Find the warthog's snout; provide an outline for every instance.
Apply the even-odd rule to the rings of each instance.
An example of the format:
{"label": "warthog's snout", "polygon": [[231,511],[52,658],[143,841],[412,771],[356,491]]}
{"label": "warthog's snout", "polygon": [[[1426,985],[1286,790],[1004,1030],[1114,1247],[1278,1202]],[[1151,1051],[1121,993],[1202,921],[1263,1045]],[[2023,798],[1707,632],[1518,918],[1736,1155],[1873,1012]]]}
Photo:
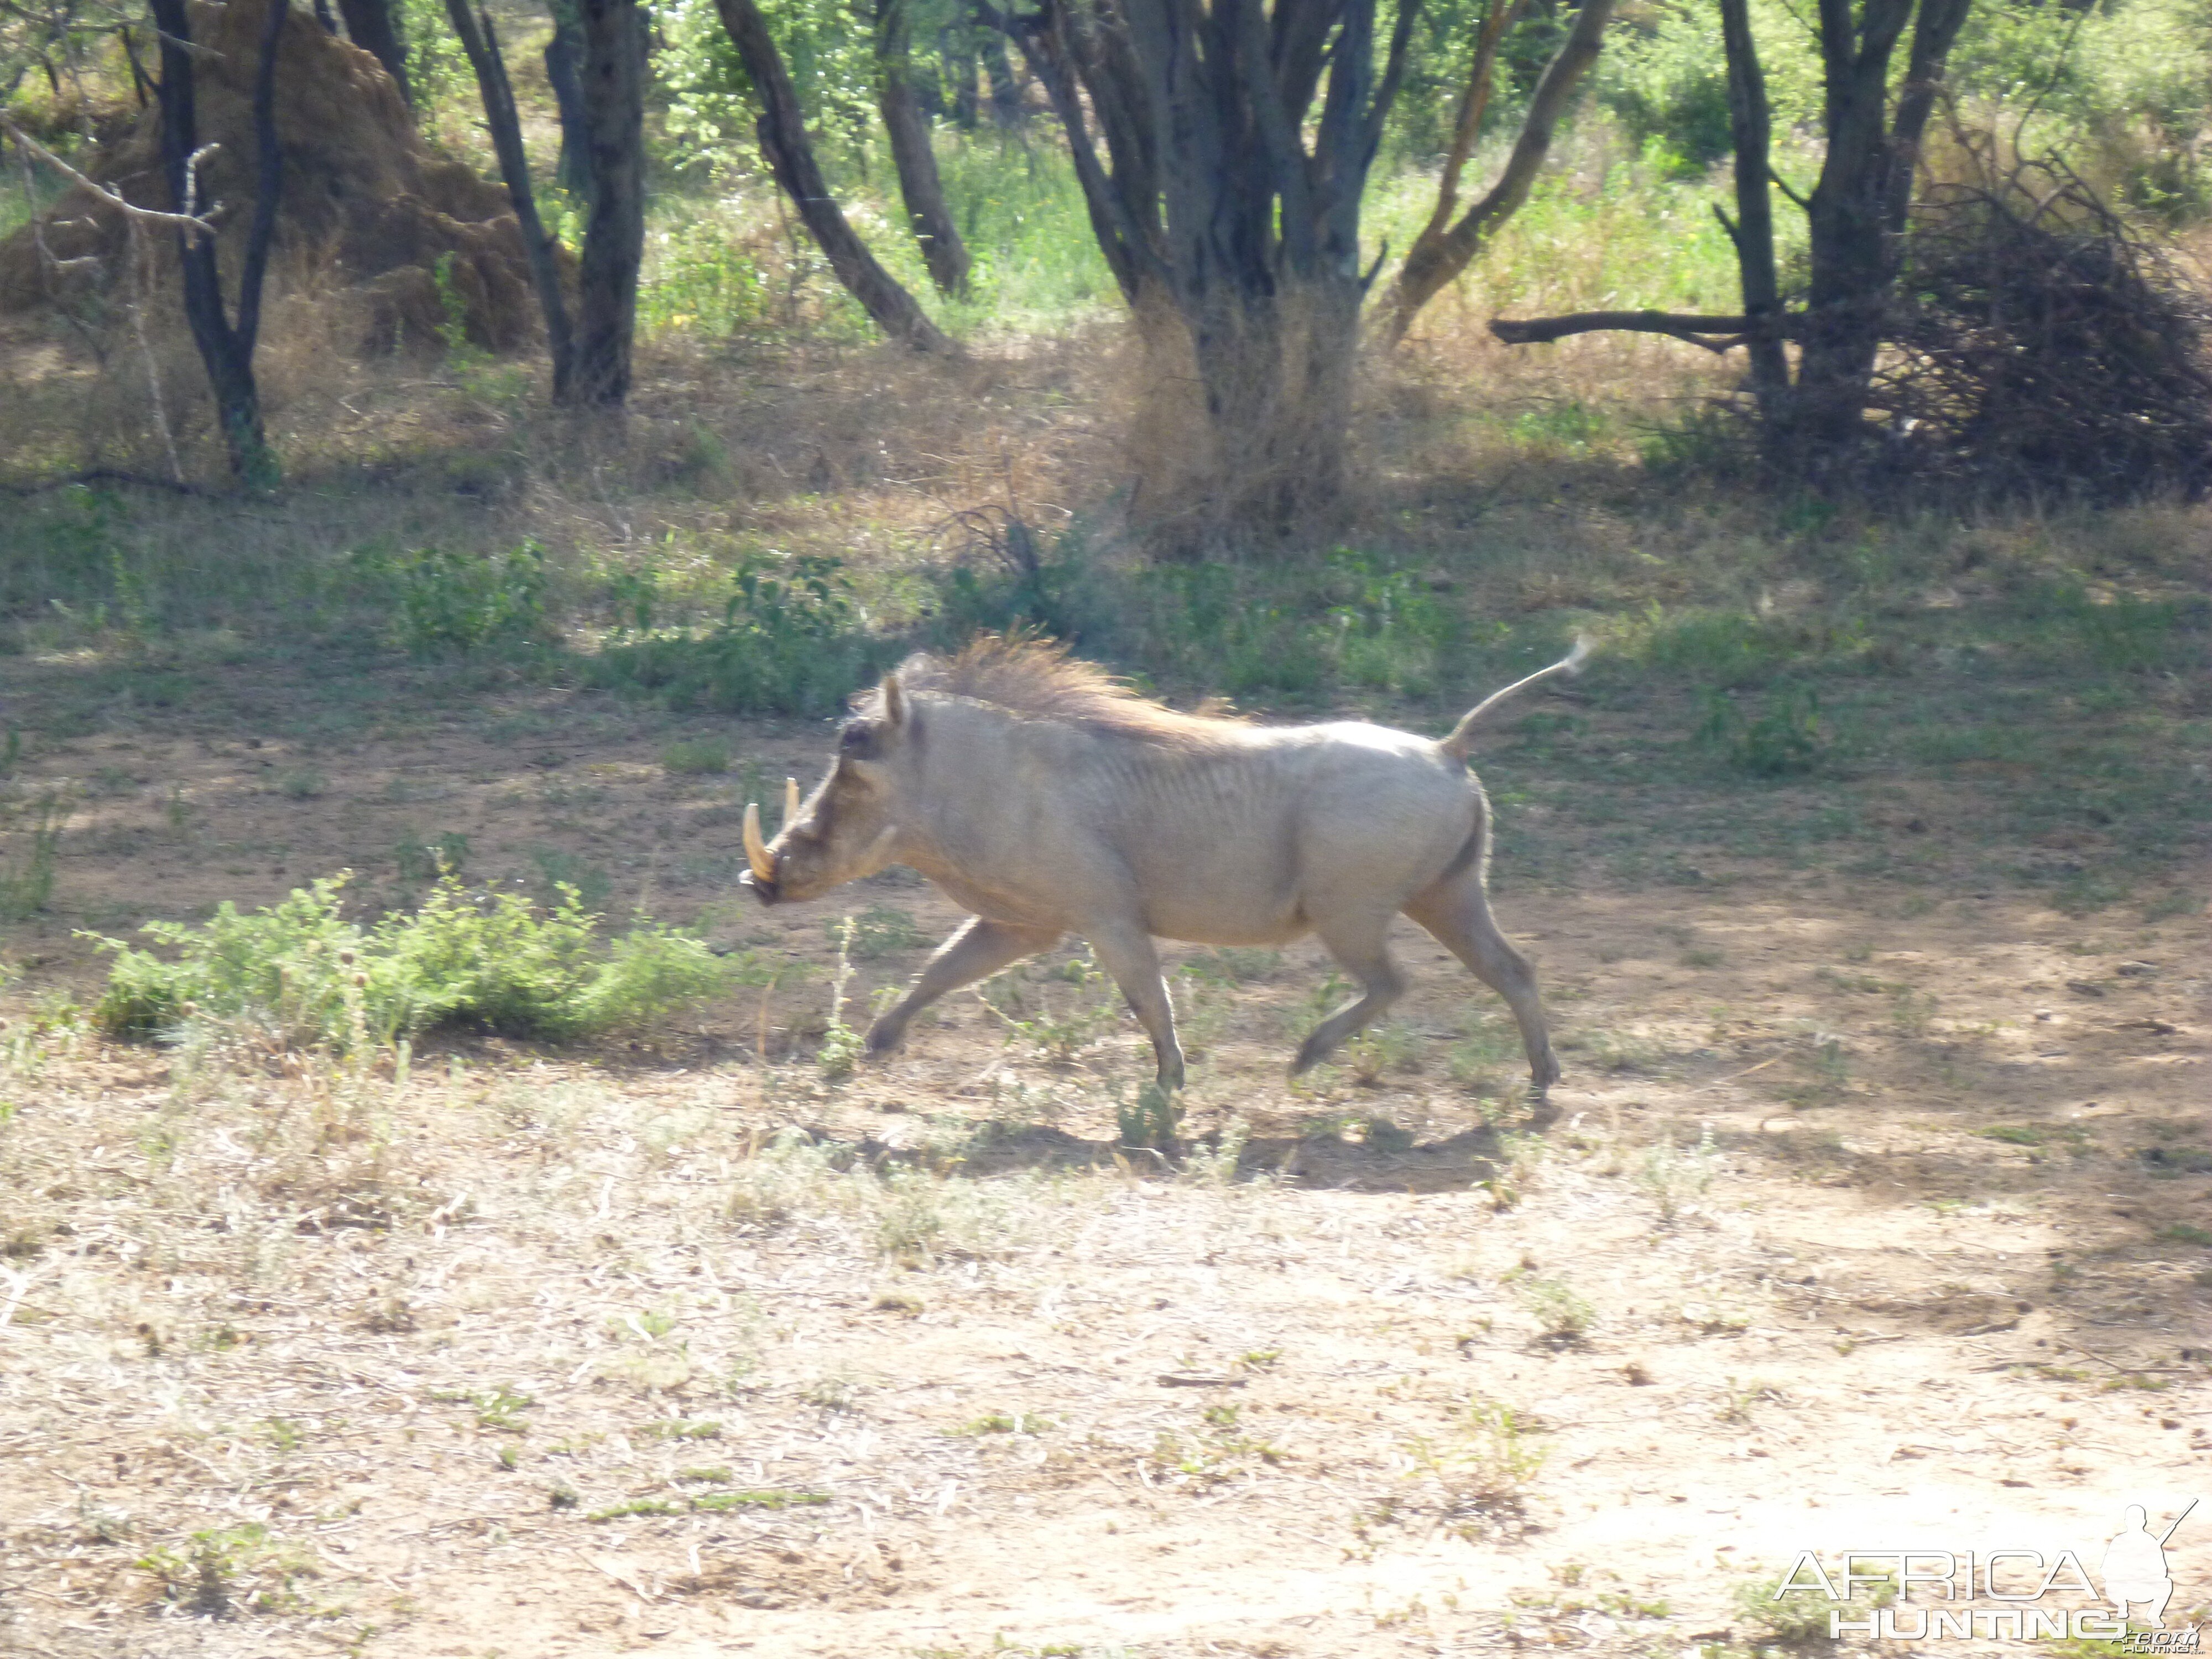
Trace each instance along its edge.
{"label": "warthog's snout", "polygon": [[773,880],[761,880],[750,870],[740,874],[738,884],[752,891],[757,898],[765,906],[776,904],[781,898]]}

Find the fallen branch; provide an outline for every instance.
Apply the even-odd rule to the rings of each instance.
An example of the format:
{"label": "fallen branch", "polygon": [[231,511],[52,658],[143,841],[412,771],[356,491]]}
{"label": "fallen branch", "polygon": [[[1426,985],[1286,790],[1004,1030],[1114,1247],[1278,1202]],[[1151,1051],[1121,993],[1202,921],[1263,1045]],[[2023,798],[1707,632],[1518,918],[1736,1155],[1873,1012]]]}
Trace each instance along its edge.
{"label": "fallen branch", "polygon": [[[1506,344],[1547,343],[1573,335],[1595,331],[1627,331],[1663,334],[1719,353],[1748,343],[1753,337],[1753,319],[1744,315],[1698,315],[1644,310],[1581,313],[1536,319],[1494,319],[1489,327],[1495,337]],[[1797,338],[1802,328],[1801,318],[1786,316],[1778,319],[1779,337]]]}
{"label": "fallen branch", "polygon": [[107,483],[157,490],[185,496],[214,497],[225,493],[178,479],[103,467],[85,470],[33,483],[21,483],[0,479],[0,494],[25,499],[48,491],[84,485]]}
{"label": "fallen branch", "polygon": [[[110,206],[140,222],[188,229],[212,235],[217,228],[213,216],[173,213],[142,207],[86,175],[29,136],[13,120],[0,113],[0,128],[28,155],[37,157]],[[205,146],[191,158],[195,165],[216,147]]]}

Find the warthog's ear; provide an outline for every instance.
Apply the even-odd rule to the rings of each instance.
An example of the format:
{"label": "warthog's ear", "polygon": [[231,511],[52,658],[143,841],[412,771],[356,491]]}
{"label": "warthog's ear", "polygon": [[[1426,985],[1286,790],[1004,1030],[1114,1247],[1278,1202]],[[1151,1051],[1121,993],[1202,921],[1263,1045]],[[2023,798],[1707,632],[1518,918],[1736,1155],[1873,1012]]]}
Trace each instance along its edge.
{"label": "warthog's ear", "polygon": [[880,685],[883,716],[887,726],[895,728],[903,724],[907,710],[902,690],[897,673],[887,673]]}

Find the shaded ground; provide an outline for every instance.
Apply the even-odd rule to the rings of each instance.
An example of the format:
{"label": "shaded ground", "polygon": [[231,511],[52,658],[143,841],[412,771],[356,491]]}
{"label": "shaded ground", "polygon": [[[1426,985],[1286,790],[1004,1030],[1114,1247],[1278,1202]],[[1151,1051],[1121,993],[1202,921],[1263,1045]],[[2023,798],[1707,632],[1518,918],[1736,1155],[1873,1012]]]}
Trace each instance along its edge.
{"label": "shaded ground", "polygon": [[[1838,878],[1790,838],[1820,791],[1744,793],[1694,877],[1654,883],[1606,851],[1680,855],[1617,831],[1621,814],[1671,830],[1713,802],[1651,756],[1673,714],[1605,696],[1504,739],[1483,769],[1506,814],[1500,915],[1538,957],[1570,1071],[1549,1124],[1526,1134],[1510,1025],[1425,936],[1402,941],[1418,986],[1386,1037],[1297,1091],[1280,1075],[1327,971],[1312,951],[1194,959],[1176,983],[1200,1055],[1184,1171],[1114,1151],[1115,1110],[1146,1067],[1136,1033],[1080,986],[1037,974],[999,1012],[960,998],[890,1066],[833,1085],[813,1068],[834,917],[860,915],[869,950],[853,994],[905,980],[954,913],[910,882],[868,883],[846,904],[769,914],[729,902],[741,796],[816,762],[818,730],[677,721],[606,699],[385,674],[318,684],[210,671],[166,703],[64,665],[23,664],[11,716],[47,733],[18,782],[76,781],[52,915],[13,931],[4,1126],[0,1627],[11,1650],[48,1655],[727,1652],[1384,1655],[1550,1647],[1660,1654],[1761,1641],[1737,1589],[1781,1573],[1798,1550],[2101,1548],[2130,1501],[2166,1519],[2212,1485],[2212,1139],[2206,1135],[2205,920],[2154,881],[2135,902],[2069,917],[2018,880],[1959,891],[1911,870]],[[647,1044],[578,1058],[461,1039],[363,1076],[250,1054],[175,1055],[35,1030],[40,999],[97,981],[81,925],[113,932],[349,866],[368,900],[404,902],[458,835],[471,878],[561,880],[817,969],[772,1001],[767,1070],[750,996]],[[1928,792],[1937,863],[2018,854],[1958,788]],[[2175,1537],[2176,1613],[2212,1600],[2212,1527]],[[666,744],[720,732],[739,754],[733,774],[670,774]],[[1560,769],[1571,743],[1641,759],[1598,780]]]}

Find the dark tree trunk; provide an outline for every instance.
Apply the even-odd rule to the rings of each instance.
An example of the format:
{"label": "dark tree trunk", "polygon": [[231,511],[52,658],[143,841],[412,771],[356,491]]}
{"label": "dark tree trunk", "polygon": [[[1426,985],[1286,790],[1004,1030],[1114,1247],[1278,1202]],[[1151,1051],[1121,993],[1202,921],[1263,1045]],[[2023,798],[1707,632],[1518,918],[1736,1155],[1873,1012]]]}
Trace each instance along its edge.
{"label": "dark tree trunk", "polygon": [[1774,240],[1771,167],[1771,112],[1763,71],[1750,26],[1747,0],[1719,0],[1726,61],[1737,213],[1733,222],[1722,215],[1736,253],[1747,328],[1751,385],[1767,433],[1778,433],[1787,423],[1785,407],[1790,389],[1789,364],[1781,334],[1782,304]]}
{"label": "dark tree trunk", "polygon": [[908,222],[933,283],[946,295],[962,296],[967,293],[971,260],[946,204],[932,142],[929,123],[918,95],[906,0],[876,0],[875,20],[880,111],[890,147]]}
{"label": "dark tree trunk", "polygon": [[1468,266],[1492,234],[1524,204],[1550,149],[1557,127],[1582,79],[1597,59],[1615,0],[1584,0],[1568,33],[1536,86],[1513,150],[1496,185],[1454,225],[1445,228],[1456,201],[1458,177],[1474,143],[1498,50],[1504,32],[1521,8],[1495,0],[1477,48],[1450,154],[1440,181],[1437,206],[1410,249],[1389,299],[1389,337],[1394,344],[1402,339],[1419,310]]}
{"label": "dark tree trunk", "polygon": [[555,97],[562,137],[556,176],[562,186],[580,199],[591,196],[588,131],[585,118],[581,70],[583,53],[580,24],[572,0],[553,0],[554,32],[544,49],[544,60],[549,82]]}
{"label": "dark tree trunk", "polygon": [[797,96],[756,0],[717,0],[718,11],[763,107],[757,129],[765,160],[839,279],[885,334],[918,349],[951,353],[955,348],[906,289],[879,264],[846,219],[823,180],[808,139]]}
{"label": "dark tree trunk", "polygon": [[[1297,533],[1335,503],[1346,471],[1351,372],[1358,342],[1360,302],[1375,273],[1359,270],[1360,200],[1405,62],[1419,0],[1402,0],[1387,57],[1377,72],[1375,0],[1046,0],[1038,12],[1005,18],[1065,128],[1095,233],[1149,345],[1164,358],[1134,436],[1152,448],[1139,480],[1143,509],[1177,544],[1192,550],[1229,536]],[[1184,399],[1171,369],[1173,335],[1186,340],[1196,401]]]}
{"label": "dark tree trunk", "polygon": [[414,100],[406,67],[406,54],[395,14],[393,0],[336,0],[351,43],[370,52],[392,78],[403,98],[411,108]]}
{"label": "dark tree trunk", "polygon": [[579,319],[572,380],[573,399],[586,405],[620,406],[629,391],[637,287],[643,248],[643,78],[645,64],[645,15],[634,0],[580,0],[584,52],[582,80],[592,191],[581,260]]}
{"label": "dark tree trunk", "polygon": [[[1722,217],[1737,249],[1745,313],[1731,318],[1620,312],[1526,321],[1496,319],[1492,331],[1510,343],[1549,341],[1593,330],[1625,329],[1671,334],[1717,350],[1747,346],[1766,459],[1779,475],[1799,478],[1848,471],[1870,431],[1865,416],[1877,359],[1890,323],[1920,145],[1971,0],[1818,0],[1826,146],[1820,177],[1809,199],[1795,196],[1808,216],[1809,275],[1803,310],[1790,314],[1782,305],[1771,220],[1771,115],[1745,0],[1720,0],[1735,167],[1736,218]],[[1893,94],[1890,65],[1908,24],[1913,28],[1906,72]],[[1799,344],[1794,381],[1784,341]]]}
{"label": "dark tree trunk", "polygon": [[[240,481],[254,488],[269,488],[279,480],[277,463],[267,442],[253,366],[263,287],[273,240],[283,179],[283,160],[275,123],[274,88],[279,39],[289,17],[289,0],[270,0],[253,88],[253,115],[258,161],[257,198],[244,252],[234,321],[226,304],[215,235],[180,229],[179,238],[184,307],[193,338],[210,383],[232,471]],[[199,201],[194,160],[198,147],[191,38],[185,0],[150,0],[160,38],[163,166],[171,198],[179,213],[205,214],[211,205]]]}
{"label": "dark tree trunk", "polygon": [[980,106],[977,82],[977,60],[973,25],[963,16],[945,25],[939,32],[939,52],[951,89],[950,118],[955,126],[963,132],[975,130]]}
{"label": "dark tree trunk", "polygon": [[[1804,338],[1789,425],[1803,459],[1845,453],[1863,435],[1865,406],[1892,298],[1922,134],[1969,0],[1866,0],[1855,18],[1850,0],[1820,0],[1826,149],[1820,176],[1808,205],[1810,265]],[[1915,23],[1906,79],[1892,116],[1889,84],[1893,54],[1908,21]]]}
{"label": "dark tree trunk", "polygon": [[986,30],[977,33],[978,52],[988,86],[992,117],[1001,129],[1021,125],[1024,118],[1019,82],[1009,58],[1003,35],[994,30]]}
{"label": "dark tree trunk", "polygon": [[545,326],[556,402],[568,402],[574,389],[574,349],[570,319],[562,286],[554,243],[538,213],[515,102],[495,30],[488,14],[472,14],[469,0],[447,0],[447,10],[474,72],[498,161],[525,242]]}

